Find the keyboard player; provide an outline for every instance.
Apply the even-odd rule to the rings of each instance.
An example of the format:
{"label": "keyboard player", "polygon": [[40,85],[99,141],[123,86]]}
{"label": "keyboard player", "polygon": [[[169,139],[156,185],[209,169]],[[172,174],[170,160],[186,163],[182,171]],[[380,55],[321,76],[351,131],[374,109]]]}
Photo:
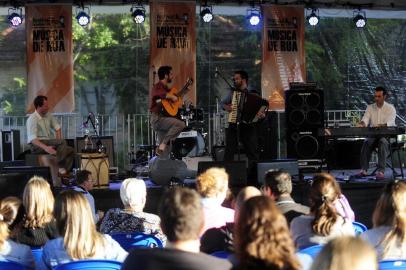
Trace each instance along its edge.
{"label": "keyboard player", "polygon": [[[374,127],[395,126],[396,110],[393,105],[386,102],[387,92],[385,88],[381,86],[377,86],[375,89],[374,100],[376,101],[372,104],[368,105],[364,115],[361,121],[358,125],[360,127]],[[389,142],[387,138],[383,137],[374,137],[370,138],[366,138],[362,147],[360,158],[361,170],[357,176],[360,177],[366,176],[372,152],[377,146],[378,152],[378,161],[376,175],[375,174],[377,180],[383,180],[385,171],[386,159],[389,153]]]}

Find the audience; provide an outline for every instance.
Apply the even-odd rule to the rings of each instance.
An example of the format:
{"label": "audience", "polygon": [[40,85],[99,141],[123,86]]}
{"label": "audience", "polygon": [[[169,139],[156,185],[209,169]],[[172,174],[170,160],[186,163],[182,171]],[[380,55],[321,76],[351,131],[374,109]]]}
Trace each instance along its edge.
{"label": "audience", "polygon": [[296,270],[301,269],[301,265],[295,253],[295,249],[294,244],[291,238],[286,219],[276,206],[272,199],[266,196],[257,196],[249,199],[243,204],[236,221],[235,234],[235,250],[237,258],[237,264],[234,269],[246,270],[257,269],[265,270],[267,269],[278,270]]}
{"label": "audience", "polygon": [[142,180],[134,178],[130,178],[123,181],[120,190],[120,196],[125,209],[116,208],[108,210],[100,226],[100,232],[109,234],[116,233],[140,232],[154,235],[165,244],[166,240],[166,236],[162,232],[160,225],[160,218],[156,215],[144,212],[143,211],[146,202],[147,192],[145,182]]}
{"label": "audience", "polygon": [[280,211],[284,214],[289,224],[292,219],[298,216],[303,214],[308,215],[310,210],[309,207],[303,205],[295,202],[291,196],[292,190],[292,185],[291,176],[286,172],[279,170],[271,169],[266,172],[263,190],[264,194],[271,197],[275,201],[276,205]]}
{"label": "audience", "polygon": [[14,261],[32,269],[35,267],[34,259],[33,255],[29,246],[17,243],[9,239],[11,227],[12,227],[17,217],[20,210],[21,201],[15,197],[7,197],[0,202],[0,260]]}
{"label": "audience", "polygon": [[222,206],[227,194],[229,177],[225,170],[221,168],[211,168],[200,174],[197,178],[197,189],[202,198],[203,210],[204,208],[205,222],[204,227],[202,233],[211,228],[216,228],[224,226],[228,222],[233,222],[234,218],[234,210]]}
{"label": "audience", "polygon": [[371,244],[376,248],[379,260],[386,259],[406,259],[406,182],[396,180],[388,183],[385,187],[384,190],[377,203],[373,215],[373,228],[361,234],[361,238],[362,238]]}
{"label": "audience", "polygon": [[310,214],[297,217],[292,220],[290,227],[293,238],[298,249],[302,249],[311,245],[324,244],[336,237],[346,235],[354,236],[355,234],[354,229],[350,220],[344,218],[339,214],[334,205],[339,198],[341,193],[337,182],[336,182],[334,177],[326,173],[315,174],[310,190]]}
{"label": "audience", "polygon": [[204,215],[200,197],[193,189],[175,187],[170,189],[163,195],[159,211],[162,229],[168,239],[168,243],[166,248],[144,249],[133,249],[125,261],[122,270],[128,270],[133,269],[154,270],[158,269],[163,270],[208,270],[206,269],[215,270],[231,269],[231,264],[226,260],[220,259],[199,252],[200,243],[199,238],[204,225]]}
{"label": "audience", "polygon": [[237,197],[235,201],[235,208],[234,223],[226,223],[226,225],[219,228],[213,228],[209,229],[202,235],[201,240],[201,251],[209,254],[218,251],[223,251],[234,252],[233,243],[233,234],[235,221],[237,220],[240,208],[245,201],[252,197],[261,195],[261,193],[256,187],[249,186],[240,190]]}
{"label": "audience", "polygon": [[32,246],[43,246],[48,240],[56,238],[58,234],[53,214],[54,198],[49,183],[41,177],[35,176],[29,180],[24,189],[23,196],[23,205],[25,209],[25,214],[21,230],[15,237],[15,240],[20,243],[26,244]]}
{"label": "audience", "polygon": [[71,190],[68,190],[61,193],[56,199],[54,211],[58,229],[61,235],[61,237],[47,242],[43,249],[42,259],[38,269],[52,269],[61,264],[76,260],[97,259],[123,261],[128,253],[114,240],[108,235],[104,235],[97,232],[89,203],[82,193]]}
{"label": "audience", "polygon": [[20,233],[22,226],[24,215],[25,213],[23,205],[21,199],[17,197],[11,196],[4,198],[1,202],[1,204],[8,205],[8,206],[11,211],[10,212],[10,216],[11,214],[8,224],[10,225],[8,226],[9,232],[9,237],[10,239],[14,239],[16,235]]}
{"label": "audience", "polygon": [[90,192],[89,191],[93,189],[94,181],[92,178],[92,175],[90,171],[86,170],[81,170],[76,173],[76,185],[72,189],[78,192],[80,192],[84,194],[90,205],[95,222],[96,223],[103,218],[104,213],[101,211],[97,211],[96,213],[95,206],[95,202],[94,198]]}
{"label": "audience", "polygon": [[376,253],[372,247],[361,239],[360,238],[346,236],[334,239],[325,245],[313,263],[311,270],[378,270],[378,262]]}

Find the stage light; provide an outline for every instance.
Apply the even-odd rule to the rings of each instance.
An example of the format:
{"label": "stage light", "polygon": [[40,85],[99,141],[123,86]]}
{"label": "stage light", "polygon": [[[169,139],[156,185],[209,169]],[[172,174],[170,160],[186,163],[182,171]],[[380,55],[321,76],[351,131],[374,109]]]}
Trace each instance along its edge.
{"label": "stage light", "polygon": [[256,26],[260,23],[261,19],[261,12],[259,8],[252,7],[252,8],[247,9],[247,18],[251,26]]}
{"label": "stage light", "polygon": [[9,8],[8,13],[8,19],[12,27],[17,27],[22,24],[23,20],[22,15],[22,9],[20,8]]}
{"label": "stage light", "polygon": [[133,19],[135,23],[140,24],[144,22],[145,20],[145,8],[141,5],[137,6],[135,6],[130,9],[130,10],[132,14]]}
{"label": "stage light", "polygon": [[366,15],[364,11],[360,11],[354,11],[353,16],[353,22],[354,22],[356,27],[358,28],[362,28],[365,27],[367,19],[366,20]]}
{"label": "stage light", "polygon": [[90,17],[86,12],[82,11],[77,14],[76,19],[79,25],[83,27],[89,24],[90,20]]}
{"label": "stage light", "polygon": [[318,9],[312,9],[311,13],[306,18],[311,26],[316,26],[319,22]]}
{"label": "stage light", "polygon": [[206,5],[200,7],[200,15],[203,21],[207,23],[212,21],[213,19],[212,8],[213,7]]}

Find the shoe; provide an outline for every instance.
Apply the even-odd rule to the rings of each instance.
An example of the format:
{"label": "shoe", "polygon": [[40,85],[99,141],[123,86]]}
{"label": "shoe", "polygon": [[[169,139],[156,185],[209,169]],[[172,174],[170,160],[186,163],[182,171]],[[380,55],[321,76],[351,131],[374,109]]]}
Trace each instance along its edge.
{"label": "shoe", "polygon": [[359,173],[354,175],[354,177],[359,178],[363,178],[368,176],[368,174],[363,170],[362,169]]}
{"label": "shoe", "polygon": [[385,178],[385,176],[383,172],[377,172],[375,176],[376,178],[376,180],[384,180]]}

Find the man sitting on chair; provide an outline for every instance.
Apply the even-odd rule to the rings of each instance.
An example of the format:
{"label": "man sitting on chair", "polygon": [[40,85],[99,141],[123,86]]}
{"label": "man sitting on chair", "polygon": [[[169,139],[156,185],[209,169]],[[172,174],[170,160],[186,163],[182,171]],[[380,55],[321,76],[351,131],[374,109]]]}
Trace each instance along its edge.
{"label": "man sitting on chair", "polygon": [[[49,109],[47,97],[39,95],[34,100],[35,112],[30,115],[27,121],[27,131],[28,143],[31,145],[31,154],[48,154],[54,157],[49,164],[44,164],[50,166],[53,183],[56,187],[61,185],[58,175],[63,176],[71,169],[73,163],[74,151],[72,147],[67,146],[66,141],[62,137],[61,128],[56,119],[49,113]],[[56,158],[56,164],[52,161]]]}

